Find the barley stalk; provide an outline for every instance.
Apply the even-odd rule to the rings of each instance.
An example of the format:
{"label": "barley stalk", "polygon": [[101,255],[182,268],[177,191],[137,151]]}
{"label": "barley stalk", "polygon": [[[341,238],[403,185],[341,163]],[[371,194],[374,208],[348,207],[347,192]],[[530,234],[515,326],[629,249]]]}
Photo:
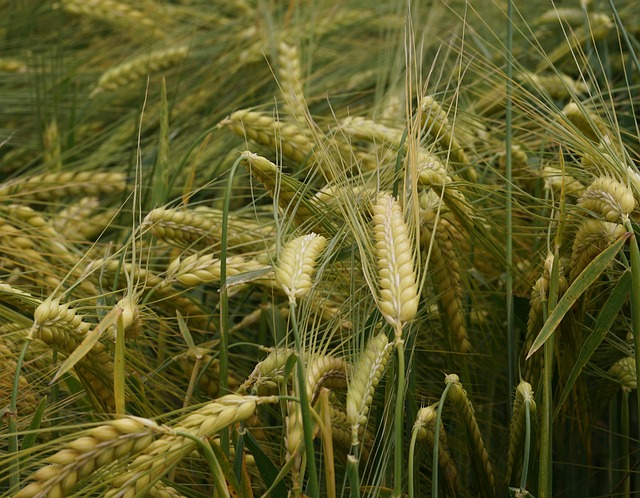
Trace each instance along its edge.
{"label": "barley stalk", "polygon": [[129,455],[140,453],[152,443],[154,436],[164,431],[153,421],[136,417],[129,417],[116,420],[104,425],[88,430],[67,444],[65,448],[46,459],[49,464],[32,474],[29,479],[33,481],[16,494],[14,498],[50,498],[66,496],[71,493],[79,481],[107,466]]}

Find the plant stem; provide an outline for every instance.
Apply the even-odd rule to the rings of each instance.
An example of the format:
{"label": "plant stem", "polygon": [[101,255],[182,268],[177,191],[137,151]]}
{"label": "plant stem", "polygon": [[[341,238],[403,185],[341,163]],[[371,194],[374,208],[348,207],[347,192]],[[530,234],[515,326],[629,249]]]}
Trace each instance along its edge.
{"label": "plant stem", "polygon": [[[512,52],[513,30],[513,0],[507,0],[507,39],[506,43],[507,51],[506,80],[506,108],[505,123],[506,127],[505,146],[505,188],[506,206],[505,210],[506,238],[505,244],[506,258],[506,296],[507,328],[508,365],[508,386],[513,386],[515,382],[514,367],[517,346],[515,336],[513,301],[513,237],[512,214],[512,105],[513,83],[513,61]],[[508,413],[512,410],[512,400],[509,396]]]}
{"label": "plant stem", "polygon": [[[227,187],[225,193],[221,224],[220,272],[220,299],[219,303],[220,315],[220,351],[219,390],[222,395],[227,394],[228,388],[228,358],[229,336],[228,295],[228,289],[226,283],[227,272],[226,271],[227,248],[228,242],[228,222],[231,196],[233,188],[233,184],[236,171],[243,158],[238,158],[233,164],[230,170]],[[229,431],[226,429],[220,433],[220,444],[223,452],[227,457],[229,454]]]}
{"label": "plant stem", "polygon": [[402,339],[402,326],[400,325],[398,330],[396,330],[395,345],[398,357],[398,380],[394,423],[395,429],[395,445],[394,449],[395,453],[394,464],[394,498],[400,498],[402,495],[402,479],[403,457],[403,443],[404,413],[403,407],[404,403],[405,361],[404,352],[404,342]]}
{"label": "plant stem", "polygon": [[621,442],[623,470],[623,475],[622,498],[630,498],[631,494],[631,466],[629,449],[630,433],[629,404],[629,390],[623,386],[622,392],[621,417]]}
{"label": "plant stem", "polygon": [[419,427],[414,425],[412,432],[409,450],[408,461],[408,498],[414,498],[414,458],[415,448]]}
{"label": "plant stem", "polygon": [[8,421],[8,452],[15,455],[15,464],[10,475],[10,494],[14,494],[19,490],[20,476],[20,467],[18,451],[18,440],[16,418],[17,420],[17,399],[20,386],[19,380],[22,366],[26,352],[33,338],[32,336],[33,328],[26,338],[20,354],[17,360],[17,364],[13,382],[10,403],[10,407]]}
{"label": "plant stem", "polygon": [[300,403],[305,446],[305,450],[307,457],[307,464],[309,475],[309,493],[312,498],[319,498],[319,490],[313,442],[313,426],[310,411],[309,400],[306,385],[306,380],[305,363],[297,321],[295,301],[290,301],[290,315],[295,344],[297,359],[296,363],[297,367],[298,393]]}
{"label": "plant stem", "polygon": [[439,446],[440,438],[439,438],[442,414],[443,407],[449,390],[452,384],[451,382],[447,382],[439,403],[434,431],[435,436],[434,437],[432,464],[432,497],[438,497],[438,478]]}
{"label": "plant stem", "polygon": [[[624,223],[625,227],[632,235],[629,240],[630,242],[630,253],[632,281],[631,304],[632,326],[634,341],[634,352],[636,360],[636,378],[640,378],[640,252],[637,239],[630,220],[627,218]],[[637,395],[638,419],[638,432],[640,435],[640,394]]]}
{"label": "plant stem", "polygon": [[524,450],[523,463],[521,475],[521,480],[520,487],[522,490],[526,489],[530,456],[531,434],[531,417],[530,412],[531,408],[530,401],[527,397],[524,402],[525,416],[525,437]]}

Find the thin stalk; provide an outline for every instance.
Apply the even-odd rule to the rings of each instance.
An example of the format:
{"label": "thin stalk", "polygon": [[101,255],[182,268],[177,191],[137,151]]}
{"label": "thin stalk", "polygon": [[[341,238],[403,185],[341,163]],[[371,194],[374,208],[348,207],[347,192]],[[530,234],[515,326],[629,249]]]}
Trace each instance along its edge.
{"label": "thin stalk", "polygon": [[[226,267],[228,236],[228,224],[231,196],[233,188],[234,177],[242,158],[238,158],[233,164],[230,170],[223,206],[221,225],[220,273],[220,299],[219,303],[220,315],[220,353],[219,388],[221,395],[227,394],[228,388],[228,370],[229,322],[228,291],[226,283],[227,272]],[[229,435],[228,430],[223,430],[220,434],[220,445],[223,452],[227,457],[229,454]]]}
{"label": "thin stalk", "polygon": [[[505,146],[505,177],[506,183],[505,188],[506,204],[505,208],[506,238],[505,244],[506,256],[506,298],[508,353],[508,385],[513,386],[515,382],[514,365],[517,354],[516,350],[517,346],[515,335],[513,300],[513,275],[512,271],[513,263],[512,188],[512,106],[513,84],[513,59],[512,55],[513,29],[513,0],[507,0],[507,38],[506,43],[507,53],[506,76],[506,108],[505,123],[506,127]],[[507,409],[510,414],[512,408],[512,399],[508,396],[509,401]]]}
{"label": "thin stalk", "polygon": [[210,445],[205,441],[203,439],[185,431],[175,431],[176,435],[182,437],[189,439],[195,442],[200,452],[207,462],[214,482],[214,488],[218,497],[230,497],[229,491],[226,485],[226,479],[223,471]]}
{"label": "thin stalk", "polygon": [[15,464],[10,475],[10,494],[17,493],[20,483],[20,469],[18,453],[18,441],[17,426],[16,422],[17,418],[17,401],[19,389],[19,385],[20,373],[26,352],[30,344],[33,339],[31,331],[26,338],[25,342],[18,358],[12,388],[8,421],[8,452],[15,455]]}
{"label": "thin stalk", "polygon": [[297,360],[298,393],[301,406],[301,412],[305,445],[305,452],[307,456],[307,463],[309,475],[309,493],[312,498],[319,498],[319,492],[317,472],[315,464],[315,458],[313,442],[313,426],[311,417],[309,400],[306,385],[306,378],[305,365],[300,336],[297,322],[296,309],[296,302],[290,301],[290,318],[294,337]]}
{"label": "thin stalk", "polygon": [[400,328],[396,333],[395,346],[398,357],[398,380],[396,402],[395,417],[394,421],[395,433],[394,460],[394,497],[399,498],[402,496],[402,480],[403,458],[403,444],[404,412],[403,406],[404,404],[405,360],[404,353],[404,342],[401,337],[402,337],[401,325]]}
{"label": "thin stalk", "polygon": [[521,475],[521,480],[520,487],[522,490],[526,489],[528,474],[529,462],[530,456],[531,434],[530,400],[527,398],[524,403],[525,415],[525,435],[524,450],[523,463]]}
{"label": "thin stalk", "polygon": [[623,461],[623,471],[622,494],[622,498],[630,498],[631,494],[631,465],[629,448],[630,434],[629,395],[630,391],[626,388],[622,388],[621,423],[621,445]]}
{"label": "thin stalk", "polygon": [[431,496],[435,498],[438,496],[438,473],[439,467],[438,463],[439,447],[440,438],[439,438],[442,414],[443,407],[449,390],[452,384],[451,382],[447,382],[444,390],[441,396],[438,408],[435,426],[434,429],[434,438],[432,464],[432,492]]}
{"label": "thin stalk", "polygon": [[[631,304],[632,326],[634,341],[634,350],[636,361],[636,378],[640,378],[640,252],[637,240],[631,221],[627,218],[624,223],[626,230],[634,235],[629,238],[630,244],[630,253],[632,281]],[[638,432],[640,435],[640,394],[636,396],[637,400],[638,415]]]}
{"label": "thin stalk", "polygon": [[359,459],[357,455],[351,454],[347,456],[347,472],[350,486],[351,490],[351,498],[360,498],[360,490],[359,467]]}
{"label": "thin stalk", "polygon": [[[553,410],[553,379],[555,344],[555,331],[544,344],[543,395],[541,443],[540,447],[539,498],[552,498],[553,439],[552,434]],[[557,306],[558,295],[559,267],[560,263],[559,250],[559,240],[556,239],[549,291],[547,315]]]}
{"label": "thin stalk", "polygon": [[408,461],[408,498],[414,498],[414,461],[415,447],[419,430],[418,426],[414,425],[412,432],[409,450]]}
{"label": "thin stalk", "polygon": [[125,379],[125,365],[126,355],[125,334],[122,313],[117,317],[114,365],[114,382],[115,414],[116,418],[121,418],[125,416],[126,410]]}

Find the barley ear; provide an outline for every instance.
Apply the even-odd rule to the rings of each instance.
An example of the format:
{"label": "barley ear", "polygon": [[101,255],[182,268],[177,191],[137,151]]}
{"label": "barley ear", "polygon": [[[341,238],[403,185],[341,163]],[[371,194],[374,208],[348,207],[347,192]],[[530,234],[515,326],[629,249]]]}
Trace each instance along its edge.
{"label": "barley ear", "polygon": [[326,245],[326,239],[322,236],[313,233],[298,237],[286,243],[281,252],[275,271],[276,280],[282,288],[288,297],[290,302],[293,303],[298,299],[308,294],[311,288],[313,275],[318,257]]}
{"label": "barley ear", "polygon": [[495,493],[495,481],[493,469],[489,456],[486,450],[483,438],[475,416],[475,411],[466,391],[460,382],[459,377],[455,374],[450,374],[446,376],[445,383],[451,384],[449,395],[454,402],[463,420],[470,449],[474,454],[472,458],[473,465],[478,467],[478,478],[485,482],[485,486],[487,493],[492,497]]}
{"label": "barley ear", "polygon": [[619,182],[609,177],[600,177],[595,180],[584,192],[578,201],[578,206],[593,212],[595,214],[603,217],[607,222],[616,223],[622,223],[635,208],[635,202],[633,194],[630,188]]}
{"label": "barley ear", "polygon": [[381,194],[373,206],[375,253],[378,264],[379,289],[378,306],[382,314],[389,323],[399,335],[403,324],[412,320],[417,312],[419,297],[415,268],[413,249],[409,236],[409,231],[404,219],[402,209],[397,201],[391,196],[387,194]]}
{"label": "barley ear", "polygon": [[621,385],[623,389],[629,391],[637,389],[636,360],[634,357],[625,357],[615,362],[609,370],[609,374]]}
{"label": "barley ear", "polygon": [[350,379],[347,394],[346,406],[347,418],[351,428],[353,446],[358,444],[358,436],[361,426],[366,424],[369,410],[373,400],[374,391],[381,378],[389,358],[390,350],[389,342],[385,333],[380,333],[369,341],[366,348],[360,356],[353,370],[353,375]]}
{"label": "barley ear", "polygon": [[517,452],[521,450],[526,428],[526,412],[527,408],[526,401],[529,401],[528,408],[532,416],[536,413],[537,407],[534,398],[531,384],[521,380],[516,390],[516,396],[513,408],[510,426],[509,443],[507,465],[507,484],[511,482],[514,471],[514,467],[517,461],[518,456]]}

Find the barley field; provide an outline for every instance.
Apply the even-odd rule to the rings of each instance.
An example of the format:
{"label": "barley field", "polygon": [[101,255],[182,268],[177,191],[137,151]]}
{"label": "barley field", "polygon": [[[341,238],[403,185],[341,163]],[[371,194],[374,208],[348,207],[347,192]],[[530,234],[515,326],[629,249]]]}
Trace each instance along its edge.
{"label": "barley field", "polygon": [[0,497],[30,498],[379,497],[640,497],[640,399],[637,388],[640,348],[640,207],[640,3],[633,0],[533,1],[357,0],[0,0]]}

